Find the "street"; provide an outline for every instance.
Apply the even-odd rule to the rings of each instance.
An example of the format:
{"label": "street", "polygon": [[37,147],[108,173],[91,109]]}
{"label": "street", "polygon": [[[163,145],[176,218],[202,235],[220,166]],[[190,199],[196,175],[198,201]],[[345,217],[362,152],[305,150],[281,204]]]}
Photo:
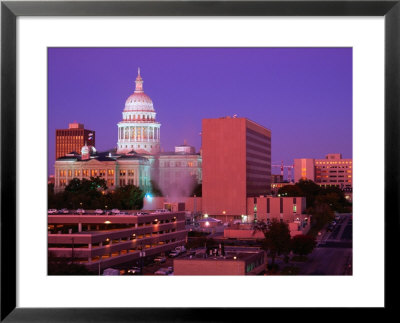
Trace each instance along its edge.
{"label": "street", "polygon": [[308,261],[304,263],[298,263],[299,271],[299,275],[352,275],[352,214],[345,214],[347,215],[342,215],[332,232],[321,232],[321,234],[317,240],[317,246],[314,250],[308,257]]}

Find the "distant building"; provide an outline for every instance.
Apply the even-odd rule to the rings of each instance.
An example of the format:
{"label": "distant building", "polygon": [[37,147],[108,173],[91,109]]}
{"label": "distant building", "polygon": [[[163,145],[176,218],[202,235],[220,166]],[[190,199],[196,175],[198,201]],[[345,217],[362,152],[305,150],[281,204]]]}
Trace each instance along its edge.
{"label": "distant building", "polygon": [[283,180],[283,175],[273,174],[271,176],[271,183],[281,183],[285,180]]}
{"label": "distant building", "polygon": [[266,270],[267,258],[265,251],[257,248],[224,247],[223,251],[222,248],[217,248],[213,250],[209,250],[209,255],[206,249],[197,250],[196,254],[174,259],[174,275],[256,275],[262,273]]}
{"label": "distant building", "polygon": [[132,214],[128,215],[62,214],[48,215],[48,251],[54,257],[64,257],[72,259],[76,263],[80,263],[95,271],[100,270],[123,263],[138,260],[142,258],[170,251],[186,243],[187,233],[185,226],[185,212],[167,212],[136,216]]}
{"label": "distant building", "polygon": [[56,160],[55,165],[55,192],[59,192],[63,190],[73,178],[84,179],[90,179],[90,177],[99,177],[105,179],[108,189],[112,190],[120,186],[131,185],[136,185],[146,192],[150,190],[150,163],[148,159],[133,152],[125,155],[117,155],[110,152],[100,153],[95,152],[92,147],[91,153],[87,154],[88,146],[83,146],[81,154],[69,154]]}
{"label": "distant building", "polygon": [[73,152],[79,152],[84,145],[95,146],[95,131],[86,129],[84,129],[84,125],[79,123],[74,122],[69,124],[69,129],[56,129],[56,159],[57,159],[66,155]]}
{"label": "distant building", "polygon": [[247,213],[247,198],[269,194],[271,187],[271,131],[245,118],[234,118],[226,117],[215,119],[203,119],[202,126],[203,187],[203,213],[207,213],[214,218],[231,221],[236,217]]}
{"label": "distant building", "polygon": [[352,159],[343,159],[341,154],[329,154],[323,159],[310,159],[312,158],[295,159],[294,162],[295,182],[297,182],[301,179],[306,179],[311,180],[323,187],[335,186],[340,188],[345,191],[352,192],[352,177],[353,172],[352,165]]}
{"label": "distant building", "polygon": [[272,221],[274,219],[284,222],[288,223],[293,222],[300,219],[300,215],[305,214],[306,212],[306,197],[283,197],[263,196],[260,197],[248,198],[247,205],[248,222],[252,222],[254,220],[262,220],[268,222]]}

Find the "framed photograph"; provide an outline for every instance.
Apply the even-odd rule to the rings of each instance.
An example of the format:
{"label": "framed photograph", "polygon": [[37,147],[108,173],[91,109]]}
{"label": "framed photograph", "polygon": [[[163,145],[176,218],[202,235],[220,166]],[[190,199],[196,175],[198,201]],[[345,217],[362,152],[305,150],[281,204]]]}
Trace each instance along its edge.
{"label": "framed photograph", "polygon": [[[3,1],[1,7],[2,34],[1,131],[2,144],[1,185],[1,319],[12,322],[36,320],[61,322],[100,321],[234,321],[239,310],[263,314],[269,308],[391,308],[388,280],[398,281],[388,270],[394,267],[389,239],[398,233],[397,213],[399,153],[399,27],[400,4],[396,1],[265,1],[202,1],[44,2]],[[270,232],[285,229],[274,243]],[[307,240],[314,245],[305,251]]]}

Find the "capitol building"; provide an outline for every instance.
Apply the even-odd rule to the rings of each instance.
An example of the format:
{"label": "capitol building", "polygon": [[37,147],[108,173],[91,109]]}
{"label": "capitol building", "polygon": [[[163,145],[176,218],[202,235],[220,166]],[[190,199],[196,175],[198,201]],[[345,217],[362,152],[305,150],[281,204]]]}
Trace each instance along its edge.
{"label": "capitol building", "polygon": [[122,120],[117,124],[118,138],[116,149],[103,152],[97,152],[95,147],[85,144],[79,152],[71,152],[55,160],[55,192],[61,192],[73,178],[83,179],[97,176],[105,179],[109,190],[113,190],[120,186],[135,185],[139,187],[146,193],[151,191],[151,180],[157,183],[164,196],[189,196],[194,184],[202,182],[202,159],[200,153],[196,153],[194,147],[184,144],[176,147],[174,152],[162,152],[160,146],[161,140],[160,123],[156,121],[156,112],[151,99],[144,91],[142,77],[138,68],[138,75],[135,82],[135,91],[127,98],[122,114]]}

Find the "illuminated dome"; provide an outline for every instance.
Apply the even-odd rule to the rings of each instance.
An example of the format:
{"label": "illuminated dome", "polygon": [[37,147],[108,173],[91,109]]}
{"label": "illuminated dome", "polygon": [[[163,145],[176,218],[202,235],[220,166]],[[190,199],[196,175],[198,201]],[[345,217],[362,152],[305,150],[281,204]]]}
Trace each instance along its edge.
{"label": "illuminated dome", "polygon": [[140,69],[138,69],[138,74],[135,82],[136,84],[134,93],[129,96],[125,103],[124,109],[122,113],[122,120],[118,124],[118,133],[117,154],[126,154],[133,150],[138,153],[149,154],[155,154],[159,152],[160,148],[160,123],[156,121],[156,113],[153,106],[153,103],[149,96],[144,93],[143,88],[143,80],[140,74]]}
{"label": "illuminated dome", "polygon": [[126,100],[124,112],[153,112],[154,110],[152,101],[148,95],[144,93],[143,88],[143,80],[141,77],[140,72],[140,68],[138,71],[138,75],[135,82],[136,84],[135,90],[133,94],[129,96],[127,100]]}

